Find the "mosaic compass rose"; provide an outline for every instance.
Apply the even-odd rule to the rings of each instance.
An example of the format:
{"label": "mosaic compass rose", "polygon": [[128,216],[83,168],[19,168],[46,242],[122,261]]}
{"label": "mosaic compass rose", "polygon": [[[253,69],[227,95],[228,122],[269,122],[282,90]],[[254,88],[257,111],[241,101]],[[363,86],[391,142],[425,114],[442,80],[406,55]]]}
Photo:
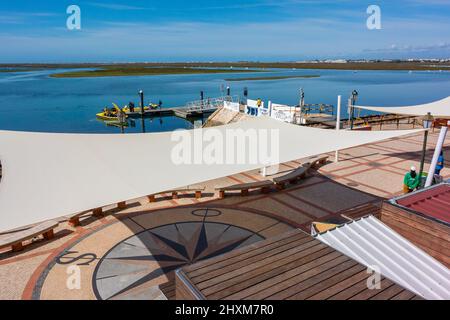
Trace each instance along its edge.
{"label": "mosaic compass rose", "polygon": [[143,231],[121,242],[114,247],[101,259],[95,271],[93,281],[94,290],[98,299],[153,299],[160,293],[156,286],[173,278],[174,270],[189,264],[216,256],[235,249],[265,239],[254,232],[230,224],[205,221],[209,217],[214,217],[220,215],[220,211],[211,209],[197,209],[191,213],[196,216],[203,216],[203,221],[190,221],[170,224]]}

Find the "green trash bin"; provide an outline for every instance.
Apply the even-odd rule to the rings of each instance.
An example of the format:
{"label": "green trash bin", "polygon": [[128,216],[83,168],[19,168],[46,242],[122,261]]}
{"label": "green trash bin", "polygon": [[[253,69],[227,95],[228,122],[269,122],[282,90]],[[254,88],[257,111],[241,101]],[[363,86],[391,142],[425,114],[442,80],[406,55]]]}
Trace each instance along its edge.
{"label": "green trash bin", "polygon": [[421,177],[418,189],[424,189],[428,175],[428,173],[424,172],[423,172]]}

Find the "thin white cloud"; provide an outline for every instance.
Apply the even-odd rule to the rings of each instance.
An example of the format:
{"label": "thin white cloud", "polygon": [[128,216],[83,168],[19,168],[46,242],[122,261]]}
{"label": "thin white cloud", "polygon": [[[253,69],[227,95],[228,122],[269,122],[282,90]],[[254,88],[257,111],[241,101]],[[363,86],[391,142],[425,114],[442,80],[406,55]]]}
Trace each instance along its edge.
{"label": "thin white cloud", "polygon": [[31,19],[46,18],[58,16],[58,14],[57,13],[47,12],[16,12],[4,11],[0,11],[0,25],[3,24],[23,24],[29,21],[31,21]]}
{"label": "thin white cloud", "polygon": [[325,5],[330,3],[335,4],[339,2],[344,3],[350,0],[338,0],[320,1],[320,3],[316,0],[276,0],[272,1],[260,1],[252,3],[243,3],[228,5],[227,4],[219,6],[211,6],[193,7],[188,10],[212,10],[235,9],[258,8],[261,7],[283,7],[295,5]]}
{"label": "thin white cloud", "polygon": [[450,1],[446,0],[409,0],[410,3],[416,5],[437,6],[450,6]]}
{"label": "thin white cloud", "polygon": [[89,2],[88,5],[111,10],[116,10],[120,11],[124,10],[128,11],[139,10],[154,10],[154,8],[129,5],[119,4],[109,3]]}
{"label": "thin white cloud", "polygon": [[444,42],[434,44],[426,45],[418,45],[420,46],[413,45],[391,44],[389,47],[376,49],[367,49],[363,51],[367,52],[372,52],[385,53],[398,52],[413,53],[437,51],[446,51],[450,54],[450,43]]}
{"label": "thin white cloud", "polygon": [[21,17],[6,15],[0,15],[0,25],[3,24],[20,24],[24,22],[24,19]]}

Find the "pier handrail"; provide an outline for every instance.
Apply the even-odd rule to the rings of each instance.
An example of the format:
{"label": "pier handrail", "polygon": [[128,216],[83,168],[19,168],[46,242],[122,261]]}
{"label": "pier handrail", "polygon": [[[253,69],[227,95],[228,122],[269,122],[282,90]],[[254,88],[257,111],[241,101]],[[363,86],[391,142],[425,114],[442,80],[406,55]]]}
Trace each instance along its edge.
{"label": "pier handrail", "polygon": [[223,96],[225,97],[210,98],[194,101],[188,102],[184,108],[189,112],[191,111],[204,110],[218,109],[218,108],[223,106],[224,102],[225,101],[236,102],[240,101],[238,96]]}

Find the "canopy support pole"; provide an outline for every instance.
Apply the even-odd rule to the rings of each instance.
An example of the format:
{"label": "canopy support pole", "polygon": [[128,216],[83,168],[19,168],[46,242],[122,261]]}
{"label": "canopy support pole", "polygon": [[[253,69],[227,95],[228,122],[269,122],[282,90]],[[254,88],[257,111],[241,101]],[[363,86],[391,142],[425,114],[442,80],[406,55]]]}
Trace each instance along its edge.
{"label": "canopy support pole", "polygon": [[445,142],[446,135],[448,131],[448,127],[444,125],[441,129],[439,137],[434,154],[432,161],[427,178],[426,182],[425,187],[430,187],[432,184],[434,176],[434,173],[437,165],[438,159],[442,150],[444,142]]}
{"label": "canopy support pole", "polygon": [[272,103],[270,100],[268,103],[268,113],[269,117],[272,117],[272,107],[273,109],[272,104]]}
{"label": "canopy support pole", "polygon": [[[341,119],[340,121],[341,109],[341,95],[339,95],[338,98],[337,106],[336,123],[336,130],[339,131],[340,129],[340,125]],[[335,163],[338,163],[339,161],[339,150],[336,150],[335,157]]]}

